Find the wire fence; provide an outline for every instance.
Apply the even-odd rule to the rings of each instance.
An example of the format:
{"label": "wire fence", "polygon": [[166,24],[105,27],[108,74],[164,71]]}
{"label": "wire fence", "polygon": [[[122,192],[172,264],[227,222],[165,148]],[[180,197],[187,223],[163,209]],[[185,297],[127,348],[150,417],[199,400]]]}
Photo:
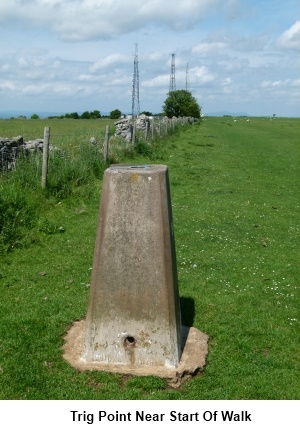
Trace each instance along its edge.
{"label": "wire fence", "polygon": [[74,132],[69,133],[57,131],[56,124],[52,127],[44,127],[43,138],[25,141],[23,136],[19,136],[11,139],[0,138],[0,171],[7,172],[16,168],[17,157],[21,153],[29,154],[35,152],[41,152],[43,157],[42,166],[41,185],[44,189],[47,185],[47,177],[50,153],[57,153],[61,156],[67,151],[75,150],[82,147],[83,143],[92,145],[98,149],[99,157],[101,157],[103,162],[106,164],[110,156],[110,152],[117,146],[122,149],[134,148],[138,142],[143,142],[149,145],[154,141],[163,138],[172,133],[179,128],[195,122],[195,119],[190,117],[172,118],[170,119],[166,117],[161,118],[149,117],[143,115],[134,119],[121,119],[112,125],[106,125],[100,129],[91,129],[87,130],[78,129]]}

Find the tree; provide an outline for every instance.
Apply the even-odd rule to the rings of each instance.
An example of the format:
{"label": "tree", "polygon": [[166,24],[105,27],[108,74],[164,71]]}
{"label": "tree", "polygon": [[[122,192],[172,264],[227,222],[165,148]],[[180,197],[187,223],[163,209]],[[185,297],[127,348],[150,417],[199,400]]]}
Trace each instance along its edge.
{"label": "tree", "polygon": [[82,113],[80,117],[82,119],[90,119],[90,113],[87,111],[86,111]]}
{"label": "tree", "polygon": [[74,112],[69,114],[70,116],[70,118],[75,119],[79,119],[79,114],[77,112]]}
{"label": "tree", "polygon": [[90,118],[93,119],[97,119],[101,118],[101,114],[99,110],[93,110],[95,111],[91,111],[90,114]]}
{"label": "tree", "polygon": [[31,115],[31,119],[40,119],[39,115],[35,113]]}
{"label": "tree", "polygon": [[116,109],[110,112],[110,119],[118,119],[120,118],[122,113],[121,112],[119,109]]}
{"label": "tree", "polygon": [[184,90],[176,90],[169,92],[168,96],[163,105],[163,110],[164,114],[170,118],[174,117],[188,116],[196,118],[200,118],[201,114],[201,108],[198,103],[196,99],[192,96],[191,92]]}

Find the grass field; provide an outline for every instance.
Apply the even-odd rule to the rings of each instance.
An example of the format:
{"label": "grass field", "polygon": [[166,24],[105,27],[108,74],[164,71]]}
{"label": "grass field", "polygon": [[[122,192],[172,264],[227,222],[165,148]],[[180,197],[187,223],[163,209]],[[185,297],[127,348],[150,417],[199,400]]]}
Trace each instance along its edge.
{"label": "grass field", "polygon": [[59,120],[55,119],[24,120],[16,119],[6,120],[0,119],[0,137],[13,137],[18,135],[22,135],[25,141],[38,138],[43,138],[44,127],[50,127],[51,131],[51,142],[55,145],[62,146],[66,142],[70,141],[70,138],[80,138],[82,141],[91,137],[95,137],[100,139],[104,137],[105,131],[105,126],[110,125],[113,129],[115,120],[105,118],[101,119],[88,119],[90,120],[80,119],[76,120],[70,119]]}
{"label": "grass field", "polygon": [[[204,118],[201,125],[191,126],[161,142],[149,159],[144,155],[135,155],[121,161],[133,163],[163,163],[169,166],[183,323],[194,326],[210,336],[207,365],[203,374],[190,380],[179,389],[170,389],[164,380],[153,377],[128,377],[100,372],[78,372],[62,359],[63,337],[73,321],[83,319],[86,313],[102,175],[91,177],[70,195],[55,195],[39,197],[44,206],[39,216],[45,224],[33,227],[34,240],[0,256],[0,399],[286,399],[300,399],[300,338],[299,334],[300,286],[299,253],[300,205],[299,201],[300,119],[236,118]],[[25,124],[30,138],[43,137],[33,127],[45,125],[38,121],[16,121],[10,133],[11,121],[0,122],[0,135],[23,135]],[[57,121],[57,134],[69,135],[75,130],[68,128],[77,121]],[[80,144],[80,133],[93,134],[91,119],[81,123],[76,145]],[[0,179],[1,193],[6,189]]]}

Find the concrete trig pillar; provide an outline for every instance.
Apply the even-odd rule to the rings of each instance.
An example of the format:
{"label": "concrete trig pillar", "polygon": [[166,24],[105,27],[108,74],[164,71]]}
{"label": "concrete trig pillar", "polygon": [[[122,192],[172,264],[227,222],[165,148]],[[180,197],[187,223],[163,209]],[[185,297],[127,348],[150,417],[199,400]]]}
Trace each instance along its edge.
{"label": "concrete trig pillar", "polygon": [[106,169],[104,176],[97,235],[92,273],[90,299],[86,323],[84,359],[88,362],[98,362],[137,367],[144,366],[156,366],[177,367],[180,361],[181,349],[181,326],[175,252],[172,222],[172,215],[167,166],[160,165],[130,166],[116,165]]}
{"label": "concrete trig pillar", "polygon": [[64,357],[70,364],[79,370],[97,370],[139,375],[154,375],[169,379],[171,386],[178,387],[181,383],[203,370],[208,349],[208,336],[195,328],[181,326],[180,312],[170,193],[167,165],[147,165],[141,166],[113,165],[105,171],[104,176],[92,273],[88,311],[86,320],[75,321],[65,338]]}

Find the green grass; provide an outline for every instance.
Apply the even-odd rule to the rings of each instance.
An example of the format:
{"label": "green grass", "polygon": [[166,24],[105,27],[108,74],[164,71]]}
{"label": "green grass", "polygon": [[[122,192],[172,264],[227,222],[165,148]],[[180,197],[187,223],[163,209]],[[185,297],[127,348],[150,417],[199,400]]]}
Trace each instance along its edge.
{"label": "green grass", "polygon": [[[149,154],[127,152],[128,159],[117,160],[133,163],[158,162],[169,166],[176,244],[179,283],[183,322],[196,327],[210,336],[206,370],[177,390],[168,388],[165,381],[154,377],[127,377],[101,372],[78,372],[62,359],[63,337],[73,321],[82,319],[86,314],[102,175],[91,176],[85,183],[72,185],[72,193],[61,198],[54,193],[41,198],[42,205],[36,206],[33,199],[33,211],[39,211],[39,223],[30,231],[34,238],[25,249],[21,247],[1,256],[0,271],[0,399],[296,399],[300,399],[299,370],[299,287],[299,170],[300,152],[299,143],[300,119],[295,119],[237,118],[206,118],[201,125],[189,127],[163,141]],[[57,121],[62,134],[68,135],[70,121]],[[23,134],[16,127],[13,133],[0,133],[10,135]],[[81,125],[89,127],[90,119]]]}
{"label": "green grass", "polygon": [[93,136],[102,141],[104,140],[105,128],[106,125],[110,125],[112,131],[114,128],[114,124],[115,120],[106,119],[88,119],[90,120],[80,119],[76,120],[70,119],[59,120],[55,119],[22,120],[16,119],[6,120],[0,119],[0,137],[12,137],[22,135],[25,141],[43,137],[44,131],[44,127],[50,127],[50,135],[51,143],[60,147],[61,148],[72,139],[75,144],[79,137],[80,142],[87,141]]}

